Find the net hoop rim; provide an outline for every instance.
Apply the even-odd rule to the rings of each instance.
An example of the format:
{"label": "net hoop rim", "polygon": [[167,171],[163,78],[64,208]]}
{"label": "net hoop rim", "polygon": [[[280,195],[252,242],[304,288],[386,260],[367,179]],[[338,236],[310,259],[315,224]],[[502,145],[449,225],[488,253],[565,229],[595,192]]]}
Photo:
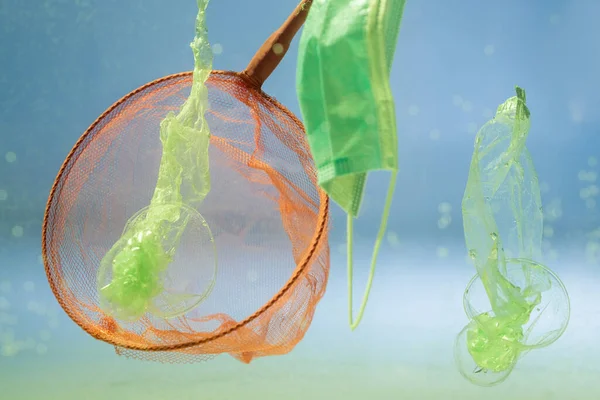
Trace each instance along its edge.
{"label": "net hoop rim", "polygon": [[[72,321],[94,338],[124,349],[143,351],[160,352],[181,350],[213,342],[235,332],[260,316],[281,299],[299,279],[305,271],[312,260],[324,237],[328,225],[329,215],[329,198],[319,185],[315,185],[319,196],[318,225],[305,254],[294,270],[286,283],[275,295],[254,313],[223,331],[211,336],[179,343],[167,345],[134,344],[126,340],[117,340],[98,325],[86,324],[80,316],[71,307],[67,306],[59,290],[62,284],[53,277],[48,256],[49,242],[48,227],[50,215],[60,194],[59,184],[68,173],[67,168],[84,142],[100,122],[116,108],[133,96],[142,91],[162,83],[181,78],[189,78],[193,77],[193,71],[186,71],[165,76],[149,82],[123,96],[102,113],[83,133],[72,148],[62,164],[52,186],[46,205],[42,226],[42,255],[44,267],[48,282],[53,294],[62,308]],[[260,87],[256,87],[244,74],[232,71],[212,70],[209,78],[223,77],[227,76],[240,78],[251,89],[259,91],[262,96],[281,111],[289,118],[304,132],[304,125],[297,117],[274,98],[265,93]]]}

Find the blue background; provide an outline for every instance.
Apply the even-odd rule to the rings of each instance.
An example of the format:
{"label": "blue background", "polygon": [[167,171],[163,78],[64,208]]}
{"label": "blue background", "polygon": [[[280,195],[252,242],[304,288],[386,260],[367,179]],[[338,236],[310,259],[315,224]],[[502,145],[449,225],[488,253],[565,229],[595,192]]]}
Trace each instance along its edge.
{"label": "blue background", "polygon": [[[357,398],[452,399],[499,398],[528,399],[599,399],[598,361],[600,230],[597,178],[600,169],[600,28],[600,3],[593,0],[520,2],[407,0],[391,79],[398,115],[400,166],[396,195],[371,300],[361,327],[352,334],[346,324],[345,217],[339,208],[333,207],[331,276],[328,289],[305,340],[288,356],[257,360],[247,367],[225,356],[205,364],[182,366],[142,363],[117,357],[110,346],[92,340],[64,315],[48,288],[40,255],[41,222],[48,193],[62,161],[83,131],[114,101],[147,81],[193,68],[190,45],[197,8],[194,0],[0,0],[0,394],[1,399],[231,399],[243,397],[250,399],[344,399]],[[475,268],[466,259],[460,210],[475,134],[506,98],[513,96],[515,84],[526,89],[533,122],[528,143],[540,179],[545,218],[544,261],[563,278],[572,299],[571,323],[565,335],[551,347],[528,354],[506,383],[488,390],[472,386],[457,373],[452,357],[453,338],[467,321],[462,308],[462,293]],[[242,70],[258,47],[295,7],[295,0],[211,0],[208,11],[209,36],[214,49],[222,49],[214,58],[214,69]],[[355,224],[357,282],[361,288],[383,204],[387,175],[374,174],[369,180],[360,220]],[[300,116],[295,90],[297,37],[283,62],[263,88]]]}

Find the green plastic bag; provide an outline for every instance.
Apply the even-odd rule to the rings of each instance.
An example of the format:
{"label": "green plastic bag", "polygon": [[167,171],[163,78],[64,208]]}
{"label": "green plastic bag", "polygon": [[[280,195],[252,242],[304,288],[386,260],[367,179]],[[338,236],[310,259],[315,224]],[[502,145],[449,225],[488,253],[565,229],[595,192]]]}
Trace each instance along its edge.
{"label": "green plastic bag", "polygon": [[[195,231],[202,232],[212,243],[212,234],[206,222],[196,209],[210,192],[211,183],[210,179],[209,156],[210,130],[204,114],[209,109],[207,81],[212,69],[213,58],[206,26],[206,9],[210,0],[197,0],[198,10],[196,21],[196,34],[191,46],[195,61],[191,93],[177,114],[170,112],[160,123],[160,139],[163,147],[157,182],[150,204],[130,218],[121,237],[103,258],[97,276],[98,288],[103,309],[119,319],[134,321],[150,311],[153,315],[170,318],[183,314],[201,303],[211,292],[216,274],[216,262],[213,261],[213,280],[206,283],[201,293],[184,293],[167,291],[163,281],[173,260],[182,235],[189,224],[195,224]],[[210,259],[216,260],[214,253]]]}
{"label": "green plastic bag", "polygon": [[543,211],[537,173],[526,143],[530,127],[530,112],[526,104],[526,94],[522,88],[516,87],[516,95],[508,99],[498,107],[496,115],[481,128],[477,134],[462,204],[462,213],[466,248],[477,272],[465,290],[463,304],[470,321],[457,336],[455,343],[455,358],[461,374],[473,383],[483,386],[495,385],[507,379],[519,359],[529,351],[548,346],[562,336],[568,324],[570,313],[569,297],[564,284],[556,274],[540,262],[542,258]]}
{"label": "green plastic bag", "polygon": [[[406,0],[314,0],[303,30],[299,46],[297,77],[297,93],[311,151],[317,167],[319,184],[328,194],[348,215],[348,256],[350,325],[353,330],[358,326],[364,312],[373,279],[377,256],[385,231],[394,190],[398,165],[397,137],[394,101],[389,82],[389,77],[403,11]],[[390,170],[392,174],[381,224],[375,244],[367,287],[357,319],[353,322],[352,299],[352,219],[358,216],[368,172],[376,170]]]}

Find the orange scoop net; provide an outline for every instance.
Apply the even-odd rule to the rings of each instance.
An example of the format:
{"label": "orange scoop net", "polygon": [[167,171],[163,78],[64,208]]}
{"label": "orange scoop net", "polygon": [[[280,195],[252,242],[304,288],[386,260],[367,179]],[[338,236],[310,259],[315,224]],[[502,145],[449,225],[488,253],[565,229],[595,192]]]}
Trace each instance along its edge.
{"label": "orange scoop net", "polygon": [[[288,353],[302,339],[312,320],[317,304],[324,294],[329,274],[328,217],[328,197],[317,185],[316,170],[301,122],[286,108],[262,91],[262,85],[283,57],[293,37],[304,21],[311,1],[303,1],[281,27],[268,39],[243,72],[213,71],[207,81],[210,108],[205,116],[211,131],[209,153],[212,189],[197,210],[210,227],[218,258],[218,267],[213,291],[199,306],[178,317],[160,318],[148,313],[136,321],[119,321],[100,308],[96,274],[101,260],[119,238],[128,219],[149,203],[156,182],[161,155],[158,126],[167,113],[178,110],[189,95],[193,72],[179,73],[150,82],[123,97],[102,114],[83,134],[65,160],[51,190],[44,218],[42,244],[45,268],[50,286],[56,298],[69,317],[90,335],[114,346],[118,354],[141,359],[169,362],[196,362],[225,352],[246,363],[257,357]],[[194,270],[201,267],[197,257],[199,244],[193,235],[183,237],[178,249],[178,280],[189,280]]]}

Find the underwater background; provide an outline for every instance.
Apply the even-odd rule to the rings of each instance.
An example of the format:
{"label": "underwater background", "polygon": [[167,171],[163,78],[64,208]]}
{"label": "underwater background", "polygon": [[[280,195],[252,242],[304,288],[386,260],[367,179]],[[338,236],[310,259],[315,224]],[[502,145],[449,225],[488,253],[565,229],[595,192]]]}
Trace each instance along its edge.
{"label": "underwater background", "polygon": [[[156,78],[193,68],[190,48],[197,9],[195,0],[0,0],[0,399],[91,399],[367,399],[600,399],[600,203],[598,183],[600,159],[600,2],[594,0],[522,2],[407,0],[391,78],[398,119],[400,170],[394,203],[371,297],[361,326],[352,333],[347,325],[345,215],[336,205],[332,205],[331,273],[326,294],[303,341],[288,355],[255,360],[248,366],[225,355],[198,365],[171,365],[136,361],[117,356],[111,346],[92,339],[64,314],[48,287],[41,258],[41,223],[50,187],[64,159],[80,135],[112,103],[130,91]],[[475,272],[465,249],[460,208],[477,130],[494,115],[496,107],[513,94],[515,84],[525,88],[532,121],[528,144],[540,181],[545,220],[543,261],[561,277],[571,297],[571,319],[565,334],[551,346],[528,353],[505,382],[490,388],[475,387],[460,375],[452,358],[455,336],[468,321],[462,307],[463,290]],[[296,6],[296,0],[210,0],[207,17],[215,69],[242,70],[256,50]],[[356,302],[366,279],[370,253],[379,222],[388,174],[370,176],[360,218],[355,225]],[[263,88],[300,117],[295,89],[297,36],[285,58]]]}

